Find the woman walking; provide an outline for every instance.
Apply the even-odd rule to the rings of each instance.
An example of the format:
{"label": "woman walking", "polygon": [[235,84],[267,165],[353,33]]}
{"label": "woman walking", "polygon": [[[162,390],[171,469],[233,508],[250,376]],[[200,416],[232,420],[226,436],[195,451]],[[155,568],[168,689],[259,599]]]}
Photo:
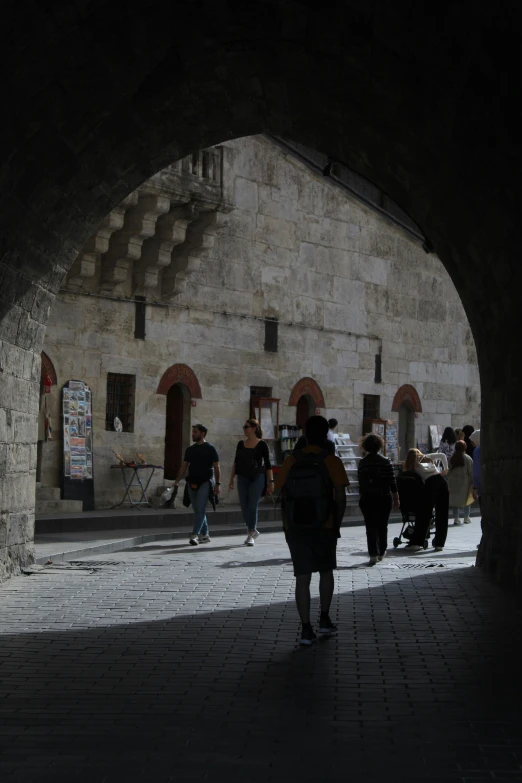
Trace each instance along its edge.
{"label": "woman walking", "polygon": [[453,508],[454,518],[453,525],[461,525],[462,523],[459,518],[459,513],[460,509],[464,509],[464,523],[468,525],[471,521],[469,513],[471,505],[473,501],[473,459],[466,454],[466,444],[462,439],[455,444],[455,451],[449,461],[449,466],[447,479],[449,490],[449,506]]}
{"label": "woman walking", "polygon": [[424,483],[426,492],[426,505],[421,518],[417,520],[411,542],[405,549],[411,552],[423,550],[423,543],[427,536],[433,508],[435,507],[435,532],[433,543],[435,551],[442,551],[447,537],[449,506],[449,493],[447,481],[444,477],[447,471],[439,472],[434,463],[417,449],[410,449],[407,453],[403,471],[413,471],[420,475]]}
{"label": "woman walking", "polygon": [[399,509],[399,499],[397,486],[390,460],[379,453],[384,448],[384,440],[376,434],[369,434],[362,439],[359,444],[365,455],[359,462],[358,469],[358,478],[360,499],[359,503],[365,522],[368,549],[370,557],[369,564],[373,565],[382,560],[386,553],[387,547],[388,519],[393,506],[394,511]]}
{"label": "woman walking", "polygon": [[441,441],[439,447],[439,451],[445,455],[449,461],[455,450],[455,446],[457,439],[455,432],[451,427],[446,427],[443,433]]}
{"label": "woman walking", "polygon": [[247,527],[248,534],[244,543],[248,546],[255,546],[255,539],[260,535],[257,529],[258,513],[258,507],[261,496],[265,494],[269,496],[272,494],[274,483],[271,463],[267,444],[262,439],[262,432],[259,422],[255,419],[248,419],[243,427],[245,439],[238,442],[229,484],[229,489],[234,490],[234,477],[238,475],[238,491],[243,518]]}

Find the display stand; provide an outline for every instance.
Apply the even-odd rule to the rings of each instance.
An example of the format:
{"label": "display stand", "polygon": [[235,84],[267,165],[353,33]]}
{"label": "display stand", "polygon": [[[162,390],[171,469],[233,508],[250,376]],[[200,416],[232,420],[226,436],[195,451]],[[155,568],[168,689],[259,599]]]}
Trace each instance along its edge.
{"label": "display stand", "polygon": [[63,499],[70,500],[79,500],[83,502],[83,510],[94,510],[93,453],[92,400],[91,390],[83,381],[72,380],[63,386],[62,395],[63,437]]}
{"label": "display stand", "polygon": [[334,433],[336,454],[342,461],[350,483],[350,485],[346,490],[347,499],[351,501],[356,501],[359,497],[357,465],[361,458],[359,446],[353,443],[348,433]]}

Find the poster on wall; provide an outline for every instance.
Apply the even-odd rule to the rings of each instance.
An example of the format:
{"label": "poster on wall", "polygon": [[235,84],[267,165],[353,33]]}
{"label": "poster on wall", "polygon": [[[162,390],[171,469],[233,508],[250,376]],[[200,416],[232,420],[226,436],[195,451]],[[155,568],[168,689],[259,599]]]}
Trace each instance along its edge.
{"label": "poster on wall", "polygon": [[432,451],[434,452],[438,451],[443,431],[442,425],[429,425],[429,429],[431,444]]}

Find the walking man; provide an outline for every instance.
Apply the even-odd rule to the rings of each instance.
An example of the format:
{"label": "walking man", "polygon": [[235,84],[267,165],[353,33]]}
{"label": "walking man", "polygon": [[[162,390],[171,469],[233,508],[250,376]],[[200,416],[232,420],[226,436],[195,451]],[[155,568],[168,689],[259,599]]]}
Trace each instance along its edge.
{"label": "walking man", "polygon": [[307,446],[296,451],[285,460],[278,477],[276,488],[282,490],[284,527],[296,578],[295,598],[302,626],[300,644],[311,645],[317,638],[310,621],[310,586],[312,573],[319,571],[320,612],[319,629],[320,634],[336,634],[337,628],[330,619],[329,612],[334,590],[333,569],[337,567],[336,558],[337,540],[346,505],[345,488],[349,483],[342,461],[326,450],[328,423],[324,417],[315,415],[309,418],[306,425]]}
{"label": "walking man", "polygon": [[187,485],[191,503],[195,516],[193,531],[188,543],[195,546],[199,544],[211,542],[206,514],[206,506],[211,488],[212,477],[214,474],[214,494],[218,495],[220,491],[220,469],[219,456],[215,447],[206,441],[207,428],[201,424],[197,424],[192,427],[192,437],[193,445],[186,450],[184,460],[174,485],[177,487],[188,470]]}

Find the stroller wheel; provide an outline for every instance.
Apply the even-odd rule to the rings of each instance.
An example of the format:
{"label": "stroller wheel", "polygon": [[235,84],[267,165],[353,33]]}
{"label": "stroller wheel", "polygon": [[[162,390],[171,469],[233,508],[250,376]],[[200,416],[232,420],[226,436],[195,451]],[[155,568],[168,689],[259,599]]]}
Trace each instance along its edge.
{"label": "stroller wheel", "polygon": [[429,544],[427,539],[425,539],[423,545],[423,549],[425,550],[427,549]]}
{"label": "stroller wheel", "polygon": [[393,540],[393,544],[394,548],[396,548],[398,547],[400,543],[400,539],[397,537],[396,536]]}

